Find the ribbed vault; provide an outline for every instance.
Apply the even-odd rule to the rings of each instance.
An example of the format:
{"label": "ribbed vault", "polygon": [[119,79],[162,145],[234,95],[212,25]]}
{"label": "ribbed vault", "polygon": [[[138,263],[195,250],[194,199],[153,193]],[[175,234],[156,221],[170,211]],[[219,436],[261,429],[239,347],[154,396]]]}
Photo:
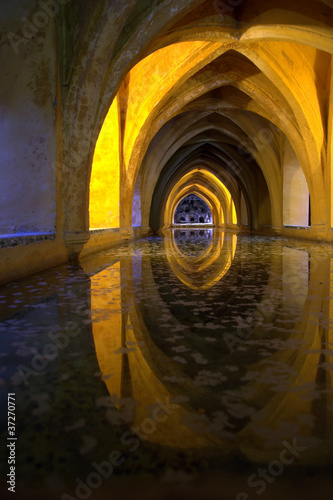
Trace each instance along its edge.
{"label": "ribbed vault", "polygon": [[[246,2],[233,2],[234,6],[222,1],[179,1],[176,6],[167,1],[154,2],[152,6],[138,14],[139,4],[127,2],[115,28],[114,19],[105,16],[95,32],[95,42],[90,51],[90,63],[80,75],[80,67],[74,67],[67,97],[71,101],[70,112],[76,115],[75,125],[70,132],[71,144],[87,125],[92,139],[89,163],[85,173],[69,152],[70,177],[74,179],[80,171],[84,186],[89,185],[94,145],[111,103],[116,99],[118,108],[120,189],[119,194],[119,228],[131,231],[134,197],[137,202],[142,227],[158,230],[171,219],[175,199],[186,192],[194,192],[208,200],[214,210],[222,213],[218,223],[228,224],[225,199],[210,186],[197,179],[182,183],[182,179],[201,168],[217,178],[229,191],[235,206],[238,226],[246,225],[255,230],[264,228],[284,232],[285,170],[288,166],[286,150],[291,147],[294,167],[303,173],[311,201],[311,223],[314,235],[321,231],[330,229],[331,185],[331,157],[327,149],[327,141],[331,141],[329,94],[331,86],[331,56],[333,52],[332,11],[330,1],[267,1],[250,0]],[[75,210],[67,212],[67,227],[74,229],[87,229],[87,222],[74,221],[81,204],[86,214],[93,205],[89,196],[74,198],[67,202],[75,205]],[[85,95],[93,80],[96,91],[87,111]],[[116,43],[107,42],[112,25],[118,35]],[[80,78],[80,96],[73,83]],[[101,64],[107,49],[108,67]],[[169,198],[178,190],[177,197]]]}
{"label": "ribbed vault", "polygon": [[233,199],[230,192],[217,177],[208,170],[200,168],[196,168],[181,177],[174,185],[170,192],[165,194],[160,212],[163,217],[157,227],[168,227],[172,224],[174,211],[181,200],[186,196],[190,194],[195,194],[203,199],[208,205],[211,210],[214,224],[218,226],[225,224],[234,225],[237,221],[237,217]]}

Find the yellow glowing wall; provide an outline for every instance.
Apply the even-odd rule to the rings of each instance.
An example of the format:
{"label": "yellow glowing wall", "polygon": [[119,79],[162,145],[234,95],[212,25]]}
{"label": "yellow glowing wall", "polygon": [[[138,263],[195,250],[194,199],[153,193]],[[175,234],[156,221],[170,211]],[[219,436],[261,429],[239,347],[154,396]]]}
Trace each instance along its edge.
{"label": "yellow glowing wall", "polygon": [[232,207],[232,224],[237,224],[237,215],[235,205],[233,201],[231,201]]}
{"label": "yellow glowing wall", "polygon": [[119,180],[120,176],[119,153],[119,131],[118,108],[118,100],[115,98],[106,117],[97,141],[93,161],[90,186],[90,205],[89,209],[90,215],[90,229],[103,228],[119,228]]}
{"label": "yellow glowing wall", "polygon": [[191,41],[189,42],[176,43],[155,52],[148,56],[131,69],[129,82],[128,97],[126,112],[126,124],[124,138],[124,158],[125,168],[127,169],[134,145],[140,131],[158,103],[169,93],[176,83],[180,81],[189,70],[199,64],[204,57],[209,55],[221,45],[199,41]]}

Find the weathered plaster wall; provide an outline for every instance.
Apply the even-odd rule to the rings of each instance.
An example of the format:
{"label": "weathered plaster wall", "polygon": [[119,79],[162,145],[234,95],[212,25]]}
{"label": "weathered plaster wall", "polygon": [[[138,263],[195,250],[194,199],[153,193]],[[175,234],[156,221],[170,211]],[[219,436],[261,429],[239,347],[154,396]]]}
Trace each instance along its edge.
{"label": "weathered plaster wall", "polygon": [[0,165],[1,172],[0,193],[0,234],[30,232],[54,232],[56,223],[56,183],[55,170],[51,167],[56,158],[56,140],[57,58],[54,21],[39,6],[37,1],[20,1],[16,0],[0,6],[0,19],[3,38],[0,51],[0,66],[2,72],[0,82],[0,142],[1,146]]}
{"label": "weathered plaster wall", "polygon": [[142,210],[141,189],[141,173],[140,173],[137,178],[133,196],[132,215],[132,221],[133,227],[141,227],[142,221]]}
{"label": "weathered plaster wall", "polygon": [[286,142],[284,151],[283,172],[283,223],[287,226],[309,226],[309,192],[306,180],[300,164],[288,140]]}

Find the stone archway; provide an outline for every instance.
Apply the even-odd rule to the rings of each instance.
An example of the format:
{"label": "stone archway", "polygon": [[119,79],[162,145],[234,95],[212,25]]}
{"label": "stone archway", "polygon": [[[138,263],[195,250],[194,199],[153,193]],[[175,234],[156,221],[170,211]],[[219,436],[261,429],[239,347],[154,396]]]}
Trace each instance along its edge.
{"label": "stone archway", "polygon": [[[303,23],[301,33],[285,23],[285,19],[292,20],[293,14],[286,2],[275,11],[278,2],[273,1],[260,6],[261,14],[253,20],[250,15],[254,2],[249,2],[244,10],[231,9],[230,15],[222,15],[217,3],[207,9],[212,18],[201,30],[196,28],[203,11],[195,8],[206,2],[177,2],[176,8],[170,8],[169,2],[153,3],[151,11],[138,16],[137,22],[133,21],[136,10],[135,2],[129,2],[121,9],[118,1],[111,8],[120,15],[112,17],[108,6],[91,7],[90,18],[86,20],[85,38],[90,41],[94,32],[94,44],[86,45],[86,57],[78,51],[74,56],[70,82],[62,97],[65,137],[63,150],[59,152],[59,158],[64,168],[65,201],[64,228],[65,239],[68,245],[84,242],[88,237],[88,190],[94,145],[108,108],[129,70],[142,59],[157,50],[181,42],[198,41],[210,44],[205,46],[209,50],[222,45],[221,53],[233,50],[244,55],[256,65],[260,75],[253,89],[248,88],[249,95],[258,96],[256,105],[270,114],[279,128],[273,139],[272,151],[276,148],[280,135],[287,132],[306,175],[314,207],[312,216],[314,225],[327,224],[325,207],[327,203],[323,172],[326,168],[322,140],[324,128],[321,122],[320,98],[317,94],[311,63],[304,65],[304,78],[312,88],[311,95],[312,104],[306,107],[293,82],[287,82],[290,72],[287,60],[298,61],[307,56],[310,62],[315,55],[321,62],[319,51],[332,54],[332,38],[329,34],[327,18],[313,9],[313,2],[299,3],[292,10],[299,8],[305,19],[310,19],[316,28],[316,33]],[[120,224],[121,230],[130,231],[131,213],[127,208],[133,195],[135,181],[151,140],[160,128],[155,120],[161,120],[160,110],[156,109],[156,116],[151,116],[133,143],[137,145],[131,156],[128,172],[121,166],[121,203]],[[267,174],[275,228],[282,231],[281,180],[271,185],[271,176]],[[275,102],[276,111],[287,103],[288,112],[280,114],[273,112],[274,94],[269,86],[265,88],[263,82],[265,78],[278,86],[284,96],[284,101]],[[245,90],[246,81],[237,75],[237,67],[233,65],[230,69],[232,87]],[[269,164],[264,149],[260,151],[256,143],[257,162]],[[242,20],[242,32],[238,32],[227,19]],[[244,133],[254,140],[256,132],[245,126]],[[275,25],[266,32],[261,29],[267,20]],[[125,87],[119,95],[123,103],[128,97]],[[125,125],[122,109],[119,115],[122,133]],[[174,116],[171,111],[163,119],[165,124]],[[259,48],[251,42],[260,39],[261,43]],[[329,11],[329,7],[322,3],[323,9]],[[147,136],[147,126],[153,135]],[[134,23],[131,31],[129,19]],[[282,50],[289,54],[285,59]],[[281,73],[281,61],[285,69]],[[167,33],[172,24],[175,28]],[[293,44],[298,44],[295,51]]]}

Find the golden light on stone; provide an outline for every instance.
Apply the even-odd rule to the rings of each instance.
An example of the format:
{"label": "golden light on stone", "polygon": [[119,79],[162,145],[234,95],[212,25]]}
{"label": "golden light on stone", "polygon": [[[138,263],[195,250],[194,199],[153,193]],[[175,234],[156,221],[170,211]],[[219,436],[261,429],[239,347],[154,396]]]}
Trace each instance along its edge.
{"label": "golden light on stone", "polygon": [[102,128],[97,141],[93,161],[90,186],[90,229],[103,228],[119,228],[119,184],[120,174],[119,151],[119,130],[118,107],[118,99],[115,98],[104,121]]}
{"label": "golden light on stone", "polygon": [[164,216],[164,225],[168,226],[172,225],[175,211],[178,205],[183,198],[189,194],[195,194],[203,199],[207,204],[212,212],[213,222],[216,226],[221,226],[226,223],[231,224],[237,224],[237,217],[235,205],[230,192],[226,186],[211,172],[204,168],[200,167],[193,170],[184,176],[175,184],[170,193],[167,201],[165,205]]}
{"label": "golden light on stone", "polygon": [[179,86],[187,75],[208,56],[222,44],[192,41],[173,44],[154,52],[141,61],[130,71],[125,80],[125,86],[120,90],[124,96],[122,103],[124,107],[124,113],[126,117],[126,123],[124,135],[124,158],[125,168],[128,168],[135,143],[139,136],[152,119],[157,105],[173,91],[175,86]]}

